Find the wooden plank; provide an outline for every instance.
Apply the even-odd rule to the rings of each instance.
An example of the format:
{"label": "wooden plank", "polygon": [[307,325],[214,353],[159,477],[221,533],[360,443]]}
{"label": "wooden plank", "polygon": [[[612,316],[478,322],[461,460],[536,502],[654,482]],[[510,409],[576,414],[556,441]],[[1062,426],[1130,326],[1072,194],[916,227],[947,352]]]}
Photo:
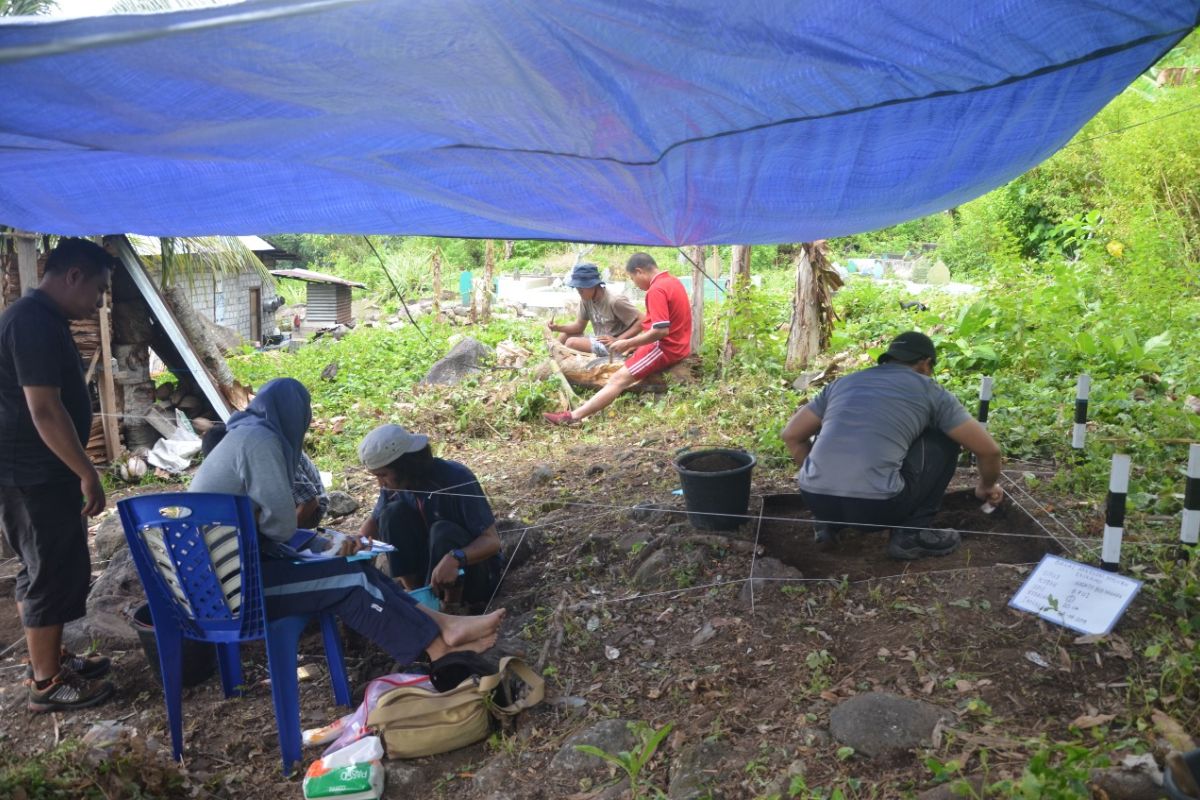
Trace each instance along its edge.
{"label": "wooden plank", "polygon": [[118,255],[169,341],[178,349],[181,358],[213,408],[223,422],[227,420],[232,411],[213,378],[204,366],[174,315],[144,269],[127,237],[121,236],[113,239]]}
{"label": "wooden plank", "polygon": [[19,287],[18,295],[23,296],[25,292],[37,287],[39,280],[37,274],[37,238],[35,234],[22,231],[18,231],[14,233],[16,245],[16,251],[18,263]]}
{"label": "wooden plank", "polygon": [[109,463],[114,463],[121,453],[118,410],[114,383],[110,316],[110,305],[111,293],[107,293],[99,310],[100,347],[99,348],[101,373],[99,394],[105,444]]}

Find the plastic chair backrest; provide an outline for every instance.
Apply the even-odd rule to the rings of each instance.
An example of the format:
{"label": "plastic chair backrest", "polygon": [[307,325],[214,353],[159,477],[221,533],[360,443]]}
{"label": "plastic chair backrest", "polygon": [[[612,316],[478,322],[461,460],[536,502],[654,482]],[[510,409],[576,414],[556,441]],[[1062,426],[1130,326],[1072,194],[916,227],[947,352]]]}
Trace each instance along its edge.
{"label": "plastic chair backrest", "polygon": [[265,630],[257,537],[252,508],[248,497],[205,493],[165,493],[133,497],[117,503],[135,564],[147,592],[147,597],[157,624],[165,615],[174,620],[182,633],[189,638],[218,642],[230,642],[264,638]]}

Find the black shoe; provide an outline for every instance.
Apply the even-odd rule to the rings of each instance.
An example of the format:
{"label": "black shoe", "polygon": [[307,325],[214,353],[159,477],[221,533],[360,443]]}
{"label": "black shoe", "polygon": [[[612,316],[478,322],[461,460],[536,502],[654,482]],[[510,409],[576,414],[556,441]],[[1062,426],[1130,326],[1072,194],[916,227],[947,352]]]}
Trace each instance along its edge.
{"label": "black shoe", "polygon": [[943,556],[951,554],[959,548],[961,539],[957,531],[950,529],[928,529],[912,530],[891,531],[888,548],[889,557],[899,560],[913,560],[929,556]]}
{"label": "black shoe", "polygon": [[[109,658],[98,654],[76,655],[63,648],[60,655],[60,668],[67,668],[86,680],[92,680],[108,675],[112,663]],[[33,679],[34,675],[32,665],[27,663],[25,673],[27,679]]]}
{"label": "black shoe", "polygon": [[84,678],[74,671],[64,668],[44,687],[38,688],[36,681],[29,679],[25,681],[28,691],[27,709],[34,712],[61,711],[86,708],[99,704],[110,698],[114,691],[112,684],[106,681],[90,680]]}
{"label": "black shoe", "polygon": [[819,545],[831,545],[836,543],[838,528],[832,525],[824,523],[817,523],[814,529],[814,542]]}

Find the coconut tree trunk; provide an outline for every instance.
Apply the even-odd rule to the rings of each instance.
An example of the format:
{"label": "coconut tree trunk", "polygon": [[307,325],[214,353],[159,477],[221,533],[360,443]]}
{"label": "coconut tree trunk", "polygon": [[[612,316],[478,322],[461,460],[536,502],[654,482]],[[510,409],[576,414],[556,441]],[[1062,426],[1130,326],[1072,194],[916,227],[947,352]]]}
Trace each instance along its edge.
{"label": "coconut tree trunk", "polygon": [[480,320],[487,325],[491,319],[491,308],[495,266],[495,241],[488,239],[485,245],[484,277],[480,289]]}
{"label": "coconut tree trunk", "polygon": [[177,285],[163,288],[163,294],[180,325],[202,362],[219,385],[228,388],[234,386],[234,376],[227,363],[219,345],[211,333],[207,322],[196,313],[183,288]]}

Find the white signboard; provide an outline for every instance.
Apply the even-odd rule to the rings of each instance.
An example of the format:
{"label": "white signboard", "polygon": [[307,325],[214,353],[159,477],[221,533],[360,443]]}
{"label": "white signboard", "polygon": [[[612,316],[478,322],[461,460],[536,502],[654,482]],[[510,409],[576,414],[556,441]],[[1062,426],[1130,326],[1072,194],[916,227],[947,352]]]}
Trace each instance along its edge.
{"label": "white signboard", "polygon": [[1048,621],[1085,634],[1105,635],[1110,632],[1142,586],[1141,581],[1056,556],[1047,553],[1009,603],[1014,608],[1035,614]]}

